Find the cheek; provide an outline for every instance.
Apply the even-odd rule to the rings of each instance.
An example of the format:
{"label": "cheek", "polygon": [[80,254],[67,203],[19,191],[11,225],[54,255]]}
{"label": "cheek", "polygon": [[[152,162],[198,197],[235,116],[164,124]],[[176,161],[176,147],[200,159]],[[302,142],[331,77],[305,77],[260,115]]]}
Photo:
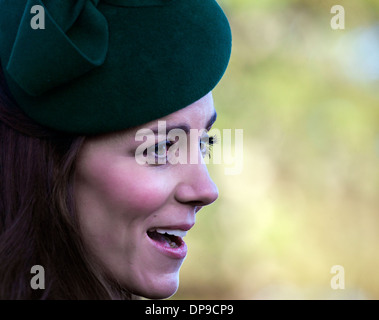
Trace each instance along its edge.
{"label": "cheek", "polygon": [[100,205],[110,209],[120,211],[118,210],[126,211],[130,214],[137,213],[139,215],[152,212],[159,209],[167,200],[171,194],[170,185],[167,179],[161,176],[158,177],[156,171],[152,168],[144,167],[139,165],[132,159],[117,161],[114,158],[111,166],[105,166],[103,161],[94,161],[81,172],[79,179],[90,197],[96,202],[100,202]]}
{"label": "cheek", "polygon": [[167,185],[163,179],[155,179],[150,175],[144,172],[143,168],[138,168],[132,172],[134,173],[116,170],[113,174],[108,175],[107,179],[102,181],[103,182],[102,186],[109,199],[114,204],[124,206],[129,208],[131,212],[140,212],[140,213],[157,210],[165,203],[170,193]]}

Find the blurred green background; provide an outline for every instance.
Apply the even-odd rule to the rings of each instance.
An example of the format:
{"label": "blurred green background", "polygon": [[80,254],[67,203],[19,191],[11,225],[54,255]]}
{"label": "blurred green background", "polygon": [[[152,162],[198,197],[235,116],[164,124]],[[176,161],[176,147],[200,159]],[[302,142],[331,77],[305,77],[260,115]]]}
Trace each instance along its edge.
{"label": "blurred green background", "polygon": [[[233,51],[229,69],[214,93],[215,104],[219,116],[215,126],[219,129],[243,129],[243,171],[236,175],[225,175],[225,165],[209,164],[210,173],[219,188],[220,195],[218,201],[198,213],[197,223],[185,239],[190,250],[181,270],[180,289],[171,299],[379,299],[379,58],[379,0],[350,1],[296,0],[219,0],[230,20],[233,33]],[[345,8],[345,30],[332,30],[330,23],[334,15],[329,11],[337,3]],[[345,269],[345,289],[335,290],[331,289],[331,267],[339,264]],[[219,139],[222,147],[222,135]]]}

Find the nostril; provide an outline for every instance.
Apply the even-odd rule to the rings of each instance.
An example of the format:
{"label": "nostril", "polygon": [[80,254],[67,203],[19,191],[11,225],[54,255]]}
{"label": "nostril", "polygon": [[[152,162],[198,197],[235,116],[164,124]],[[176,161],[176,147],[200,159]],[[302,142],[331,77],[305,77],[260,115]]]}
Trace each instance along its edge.
{"label": "nostril", "polygon": [[196,206],[194,212],[195,214],[201,210],[202,208],[202,206]]}

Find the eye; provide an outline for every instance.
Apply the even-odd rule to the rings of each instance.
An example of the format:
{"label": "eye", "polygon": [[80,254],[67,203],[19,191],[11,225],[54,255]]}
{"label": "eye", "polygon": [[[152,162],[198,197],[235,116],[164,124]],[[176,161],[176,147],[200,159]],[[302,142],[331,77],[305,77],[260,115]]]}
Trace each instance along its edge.
{"label": "eye", "polygon": [[170,147],[173,143],[173,142],[166,140],[160,142],[149,148],[148,152],[152,161],[149,163],[154,164],[165,164],[167,161],[168,152]]}
{"label": "eye", "polygon": [[168,141],[162,141],[154,146],[154,156],[158,158],[166,157],[167,156],[167,152],[170,145],[170,142]]}
{"label": "eye", "polygon": [[200,143],[200,151],[203,157],[209,156],[210,158],[210,155],[213,145],[217,143],[217,136],[215,135],[211,136],[208,136],[201,138]]}
{"label": "eye", "polygon": [[209,151],[210,145],[210,143],[209,142],[202,139],[200,141],[200,151],[204,157]]}

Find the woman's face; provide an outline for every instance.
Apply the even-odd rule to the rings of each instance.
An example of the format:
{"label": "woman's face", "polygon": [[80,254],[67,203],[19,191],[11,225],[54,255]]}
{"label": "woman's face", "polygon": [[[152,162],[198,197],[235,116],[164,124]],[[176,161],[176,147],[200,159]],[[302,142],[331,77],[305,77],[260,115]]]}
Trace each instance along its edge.
{"label": "woman's face", "polygon": [[[113,278],[134,294],[150,298],[167,298],[176,292],[179,282],[179,270],[186,256],[187,248],[182,238],[194,226],[196,213],[204,206],[216,200],[218,196],[217,188],[209,176],[206,166],[203,161],[203,145],[202,141],[204,132],[195,138],[191,138],[188,131],[187,147],[188,153],[196,152],[197,162],[172,164],[169,160],[164,164],[138,164],[134,155],[141,142],[136,141],[136,132],[142,128],[157,129],[157,120],[143,126],[116,133],[88,139],[81,150],[77,164],[75,180],[76,203],[81,227],[86,244]],[[159,120],[166,121],[167,128],[178,127],[186,129],[209,130],[215,119],[215,111],[211,93],[193,104]],[[156,134],[152,148],[155,156],[162,157],[162,140],[165,147],[166,135]],[[153,147],[160,142],[159,146]]]}

